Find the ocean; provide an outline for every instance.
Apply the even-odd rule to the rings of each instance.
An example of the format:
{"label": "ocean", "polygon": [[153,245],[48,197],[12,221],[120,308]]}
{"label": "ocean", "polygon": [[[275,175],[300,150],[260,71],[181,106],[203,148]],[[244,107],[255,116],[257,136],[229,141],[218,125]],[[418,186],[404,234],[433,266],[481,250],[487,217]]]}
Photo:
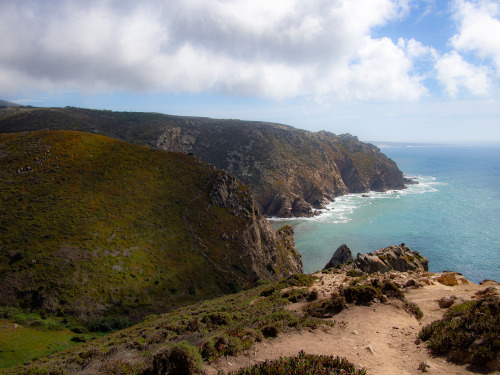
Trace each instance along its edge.
{"label": "ocean", "polygon": [[470,280],[477,283],[485,279],[500,281],[500,147],[454,146],[440,146],[409,146],[385,147],[381,150],[396,162],[405,175],[416,179],[420,183],[403,190],[380,193],[354,194],[338,197],[318,216],[312,218],[272,219],[271,223],[275,229],[287,224],[294,226],[296,247],[302,257],[305,273],[311,273],[323,268],[338,247],[345,243],[351,250],[354,256],[403,242],[413,250],[417,250],[429,260],[429,268],[433,273],[448,270],[460,272]]}

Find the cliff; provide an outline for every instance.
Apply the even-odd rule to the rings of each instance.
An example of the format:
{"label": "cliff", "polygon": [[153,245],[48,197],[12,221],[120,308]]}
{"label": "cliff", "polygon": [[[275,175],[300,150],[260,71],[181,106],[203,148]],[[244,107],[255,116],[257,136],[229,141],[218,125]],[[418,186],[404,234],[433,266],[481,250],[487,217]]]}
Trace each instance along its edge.
{"label": "cliff", "polygon": [[92,134],[70,131],[40,131],[25,133],[0,134],[0,306],[17,306],[29,309],[41,309],[53,314],[77,316],[86,322],[108,314],[127,315],[134,319],[153,312],[165,311],[183,304],[236,291],[253,286],[258,281],[277,280],[302,270],[300,255],[295,250],[291,227],[275,232],[257,208],[246,185],[227,173],[189,155],[155,150]]}
{"label": "cliff", "polygon": [[173,116],[151,113],[115,112],[68,108],[24,108],[0,108],[0,133],[48,129],[69,129],[96,133],[159,149],[193,154],[199,158],[231,173],[250,187],[259,209],[266,215],[274,215],[284,217],[314,215],[314,208],[322,208],[324,204],[343,194],[404,188],[404,179],[402,173],[393,161],[388,158],[375,146],[361,142],[355,137],[348,134],[338,135],[323,131],[314,133],[279,124],[245,121]]}

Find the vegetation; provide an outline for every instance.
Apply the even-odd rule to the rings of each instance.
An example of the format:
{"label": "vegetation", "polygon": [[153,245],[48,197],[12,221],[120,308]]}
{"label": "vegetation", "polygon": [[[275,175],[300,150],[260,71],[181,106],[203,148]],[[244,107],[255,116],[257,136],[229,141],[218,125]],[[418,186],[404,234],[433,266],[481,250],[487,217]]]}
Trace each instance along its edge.
{"label": "vegetation", "polygon": [[171,151],[191,152],[201,159],[229,172],[251,187],[258,205],[262,212],[268,215],[312,215],[311,207],[321,207],[324,201],[332,200],[337,195],[375,190],[399,189],[404,187],[402,174],[394,162],[381,153],[375,146],[360,142],[357,138],[347,134],[338,136],[327,132],[312,133],[280,124],[164,115],[156,113],[118,112],[77,108],[30,108],[22,107],[0,109],[0,133],[42,130],[75,130],[100,134],[134,143]]}
{"label": "vegetation", "polygon": [[[146,314],[165,311],[187,303],[236,291],[253,286],[258,279],[276,279],[291,272],[290,253],[280,236],[260,221],[247,187],[224,172],[219,171],[191,156],[154,150],[96,135],[69,131],[42,131],[0,135],[0,236],[2,240],[0,256],[0,306],[11,306],[61,316],[75,316],[87,324],[99,319],[117,317],[136,321]],[[250,243],[248,238],[260,238],[260,243]],[[266,256],[276,259],[271,266]]]}
{"label": "vegetation", "polygon": [[441,320],[436,321],[423,328],[419,335],[420,339],[428,342],[429,348],[434,355],[447,356],[451,359],[483,367],[489,361],[497,358],[500,351],[500,306],[498,298],[486,298],[479,300],[466,302],[450,308]]}
{"label": "vegetation", "polygon": [[[319,318],[329,318],[339,313],[344,309],[348,307],[348,303],[362,305],[370,305],[376,299],[382,300],[383,296],[390,298],[395,298],[403,301],[403,308],[418,319],[422,318],[423,314],[419,307],[415,304],[406,300],[400,289],[393,282],[382,282],[377,279],[370,280],[364,275],[354,283],[351,282],[349,286],[342,288],[337,292],[332,293],[331,297],[327,299],[315,302],[308,303],[303,309],[311,316]],[[361,279],[366,282],[363,284],[358,284]]]}
{"label": "vegetation", "polygon": [[302,350],[296,357],[285,357],[275,360],[269,361],[236,371],[237,372],[230,372],[231,375],[327,375],[348,374],[357,375],[366,375],[365,369],[356,370],[354,366],[345,359],[331,356],[305,354]]}
{"label": "vegetation", "polygon": [[[199,363],[199,357],[208,362],[225,355],[233,355],[249,349],[265,337],[274,337],[277,333],[331,324],[303,314],[294,313],[284,308],[291,302],[282,296],[281,288],[302,288],[310,283],[311,277],[304,275],[296,275],[282,281],[260,286],[240,293],[201,302],[160,315],[147,317],[144,322],[79,345],[70,349],[41,358],[30,363],[7,371],[8,374],[47,373],[62,368],[69,370],[84,367],[97,360],[104,361],[110,373],[120,368],[132,369],[134,372],[147,374],[153,368],[165,366],[166,358],[180,358],[184,355],[170,349],[179,343],[191,363]],[[274,289],[272,293],[263,293],[270,288]]]}

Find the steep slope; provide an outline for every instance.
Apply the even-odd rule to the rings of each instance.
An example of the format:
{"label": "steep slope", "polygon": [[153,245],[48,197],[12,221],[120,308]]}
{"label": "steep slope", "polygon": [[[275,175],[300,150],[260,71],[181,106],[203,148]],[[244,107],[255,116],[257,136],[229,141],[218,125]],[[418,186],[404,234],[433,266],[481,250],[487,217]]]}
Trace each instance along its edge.
{"label": "steep slope", "polygon": [[26,133],[0,134],[0,304],[43,309],[52,313],[72,314],[86,320],[113,313],[126,314],[136,318],[151,312],[164,311],[183,303],[223,294],[251,286],[258,280],[274,280],[302,270],[301,260],[293,245],[293,232],[290,227],[276,233],[256,208],[246,186],[229,174],[186,154],[171,153],[138,146],[97,135],[71,131],[40,131]]}
{"label": "steep slope", "polygon": [[312,207],[319,208],[336,196],[348,193],[359,193],[371,190],[381,191],[404,188],[404,177],[394,162],[381,153],[377,147],[359,141],[356,137],[346,134],[340,136],[327,132],[314,133],[279,124],[233,120],[219,120],[203,118],[172,116],[150,113],[117,112],[67,108],[8,108],[0,110],[0,132],[12,132],[47,129],[70,129],[98,133],[123,140],[164,150],[191,153],[221,169],[225,169],[250,186],[259,208],[265,215],[290,216],[309,216],[313,214]]}

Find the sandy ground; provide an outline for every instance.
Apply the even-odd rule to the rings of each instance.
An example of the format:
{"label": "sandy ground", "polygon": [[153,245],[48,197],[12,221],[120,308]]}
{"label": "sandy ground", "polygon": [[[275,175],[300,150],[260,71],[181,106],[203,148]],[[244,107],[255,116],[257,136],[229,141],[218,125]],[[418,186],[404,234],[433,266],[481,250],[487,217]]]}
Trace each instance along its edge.
{"label": "sandy ground", "polygon": [[[457,297],[455,304],[472,299],[474,294],[491,286],[500,294],[500,287],[494,282],[478,285],[466,281],[463,277],[459,277],[459,285],[447,286],[435,281],[440,274],[418,273],[420,274],[392,273],[391,278],[403,286],[411,277],[421,286],[404,288],[407,300],[418,304],[425,316],[419,321],[400,307],[402,302],[392,299],[387,303],[374,303],[369,306],[350,306],[332,319],[336,321],[336,325],[331,328],[322,327],[317,329],[281,334],[277,338],[260,342],[249,352],[238,356],[220,358],[212,364],[204,366],[208,375],[217,374],[218,370],[231,371],[267,360],[275,359],[281,356],[293,356],[302,350],[308,353],[340,356],[346,358],[358,367],[366,369],[369,375],[423,374],[419,368],[423,362],[427,363],[427,373],[435,375],[448,374],[474,374],[467,367],[449,363],[445,359],[431,356],[426,348],[426,344],[416,341],[418,334],[422,327],[443,316],[447,309],[439,307],[437,300],[444,296],[448,297],[453,295]],[[315,286],[321,296],[326,297],[341,284],[350,281],[343,275],[320,275],[320,279]],[[293,304],[289,308],[300,312],[302,304]],[[498,371],[489,374],[500,374]]]}

